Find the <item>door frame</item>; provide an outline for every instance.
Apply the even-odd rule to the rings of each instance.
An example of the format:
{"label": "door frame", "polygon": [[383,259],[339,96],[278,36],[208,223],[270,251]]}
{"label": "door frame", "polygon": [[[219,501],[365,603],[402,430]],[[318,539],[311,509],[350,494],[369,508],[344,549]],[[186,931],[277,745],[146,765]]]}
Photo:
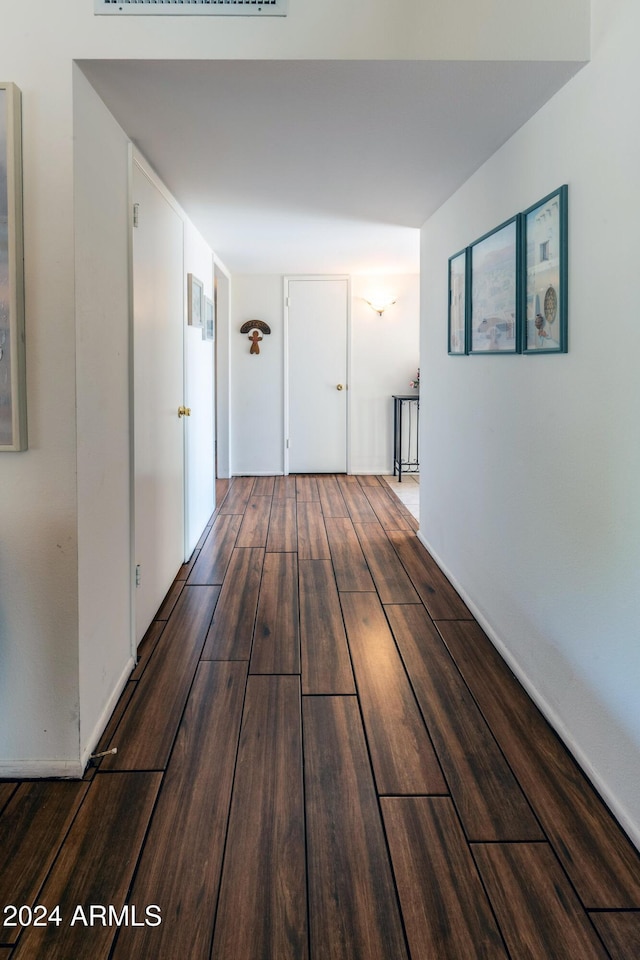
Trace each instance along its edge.
{"label": "door frame", "polygon": [[294,275],[283,275],[283,379],[284,383],[283,398],[283,475],[289,475],[289,429],[290,425],[289,410],[290,391],[289,386],[289,281],[346,281],[347,302],[346,307],[346,360],[347,382],[345,386],[347,391],[346,402],[346,473],[351,474],[351,381],[352,377],[351,344],[352,340],[351,331],[351,276],[346,274],[308,274]]}
{"label": "door frame", "polygon": [[231,478],[230,445],[231,426],[230,418],[230,317],[232,278],[226,266],[214,251],[213,257],[214,299],[216,304],[214,317],[215,327],[214,356],[216,414],[215,433],[215,478]]}

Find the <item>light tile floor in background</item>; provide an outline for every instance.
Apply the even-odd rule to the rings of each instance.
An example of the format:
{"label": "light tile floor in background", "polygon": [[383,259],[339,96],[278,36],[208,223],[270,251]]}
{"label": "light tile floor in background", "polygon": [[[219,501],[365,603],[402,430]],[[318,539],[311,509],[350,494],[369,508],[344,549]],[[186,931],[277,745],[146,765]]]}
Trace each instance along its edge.
{"label": "light tile floor in background", "polygon": [[401,483],[396,476],[385,476],[384,479],[398,497],[415,517],[419,520],[419,474],[403,474]]}

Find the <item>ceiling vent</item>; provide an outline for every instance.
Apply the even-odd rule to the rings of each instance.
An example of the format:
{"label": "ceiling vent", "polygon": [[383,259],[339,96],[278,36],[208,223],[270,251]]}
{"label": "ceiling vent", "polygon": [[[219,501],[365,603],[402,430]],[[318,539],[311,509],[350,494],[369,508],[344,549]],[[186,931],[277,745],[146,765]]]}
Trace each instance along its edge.
{"label": "ceiling vent", "polygon": [[204,15],[231,16],[235,15],[246,16],[286,16],[288,0],[94,0],[94,14],[99,15]]}

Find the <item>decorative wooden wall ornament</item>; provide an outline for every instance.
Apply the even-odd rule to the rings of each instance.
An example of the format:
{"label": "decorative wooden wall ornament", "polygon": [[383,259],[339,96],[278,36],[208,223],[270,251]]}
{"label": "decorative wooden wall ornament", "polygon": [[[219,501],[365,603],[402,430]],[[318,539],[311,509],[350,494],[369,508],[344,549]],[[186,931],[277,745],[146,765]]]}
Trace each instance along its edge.
{"label": "decorative wooden wall ornament", "polygon": [[260,354],[259,342],[263,339],[259,332],[260,331],[268,336],[271,332],[269,325],[263,321],[257,320],[248,320],[241,326],[240,330],[241,334],[250,334],[247,338],[251,341],[250,354]]}

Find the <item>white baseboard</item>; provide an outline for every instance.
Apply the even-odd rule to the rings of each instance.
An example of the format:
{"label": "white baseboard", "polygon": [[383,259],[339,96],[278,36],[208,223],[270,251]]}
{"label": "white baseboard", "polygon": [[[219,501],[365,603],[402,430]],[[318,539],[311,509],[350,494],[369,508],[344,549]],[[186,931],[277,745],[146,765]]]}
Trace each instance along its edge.
{"label": "white baseboard", "polygon": [[351,475],[358,476],[392,476],[392,471],[386,468],[384,469],[356,470],[351,471]]}
{"label": "white baseboard", "polygon": [[593,767],[589,759],[576,743],[571,734],[557,714],[530,679],[519,663],[513,656],[505,643],[475,604],[473,600],[440,558],[420,530],[417,536],[452,584],[488,637],[538,708],[563,742],[634,845],[640,849],[640,826],[633,821],[631,817]]}
{"label": "white baseboard", "polygon": [[79,761],[51,760],[27,760],[0,763],[0,779],[40,779],[47,778],[80,779],[84,771],[84,767]]}
{"label": "white baseboard", "polygon": [[250,470],[252,471],[238,472],[233,472],[231,479],[238,477],[252,477],[269,476],[267,477],[276,476],[282,476],[284,475],[282,470],[258,471]]}
{"label": "white baseboard", "polygon": [[113,712],[123,690],[135,666],[135,661],[132,656],[128,661],[92,732],[83,750],[80,758],[82,771],[80,775],[81,777],[87,764]]}

